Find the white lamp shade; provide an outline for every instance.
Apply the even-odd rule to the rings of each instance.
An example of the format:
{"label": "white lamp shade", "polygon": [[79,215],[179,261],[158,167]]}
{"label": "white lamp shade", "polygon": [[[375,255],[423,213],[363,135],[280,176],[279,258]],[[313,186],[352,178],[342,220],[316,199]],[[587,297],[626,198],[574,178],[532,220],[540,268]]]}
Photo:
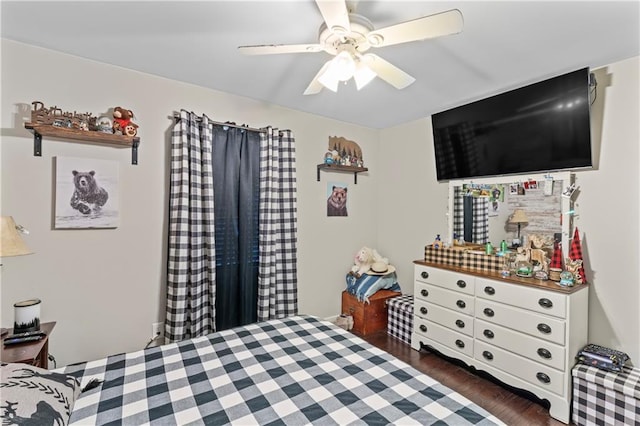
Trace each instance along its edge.
{"label": "white lamp shade", "polygon": [[354,79],[356,83],[357,90],[361,89],[374,79],[376,77],[376,73],[372,70],[366,65],[365,65],[363,61],[358,61],[356,67],[354,75]]}
{"label": "white lamp shade", "polygon": [[335,75],[338,80],[343,81],[347,81],[353,76],[356,69],[356,65],[354,60],[351,54],[346,51],[341,51],[333,60],[330,69]]}
{"label": "white lamp shade", "polygon": [[0,257],[6,257],[24,255],[33,253],[28,247],[27,247],[18,231],[18,228],[14,220],[11,216],[4,216],[0,218]]}
{"label": "white lamp shade", "polygon": [[321,84],[328,89],[334,92],[337,92],[339,81],[335,74],[332,70],[331,62],[327,68],[327,70],[317,79]]}

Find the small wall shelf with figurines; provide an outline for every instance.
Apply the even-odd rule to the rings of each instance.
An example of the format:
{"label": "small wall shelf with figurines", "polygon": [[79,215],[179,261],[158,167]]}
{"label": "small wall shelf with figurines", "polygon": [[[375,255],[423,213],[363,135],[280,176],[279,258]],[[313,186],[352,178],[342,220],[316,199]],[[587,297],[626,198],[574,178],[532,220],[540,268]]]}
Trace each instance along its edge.
{"label": "small wall shelf with figurines", "polygon": [[84,143],[94,143],[119,148],[132,148],[132,165],[138,165],[138,150],[140,138],[136,136],[138,126],[131,121],[133,115],[132,111],[118,107],[114,108],[113,119],[106,116],[96,117],[91,113],[64,112],[56,106],[47,109],[41,101],[34,101],[31,113],[31,122],[24,123],[24,128],[34,133],[34,156],[42,156],[42,137],[44,136],[83,142]]}
{"label": "small wall shelf with figurines", "polygon": [[328,151],[325,153],[324,164],[317,164],[317,181],[320,181],[320,170],[354,173],[354,184],[357,184],[357,173],[369,171],[364,165],[362,151],[358,144],[343,137],[329,137]]}
{"label": "small wall shelf with figurines", "polygon": [[354,174],[354,184],[357,184],[357,173],[364,172],[368,171],[368,168],[363,167],[351,166],[335,165],[321,164],[317,164],[317,181],[320,181],[320,170],[340,172],[348,172]]}

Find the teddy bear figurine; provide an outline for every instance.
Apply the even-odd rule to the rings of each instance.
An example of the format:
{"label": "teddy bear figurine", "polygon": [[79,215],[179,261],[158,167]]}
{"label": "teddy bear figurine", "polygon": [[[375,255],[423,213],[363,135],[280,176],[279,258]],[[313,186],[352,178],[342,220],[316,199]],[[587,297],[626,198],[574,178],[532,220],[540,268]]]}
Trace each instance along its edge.
{"label": "teddy bear figurine", "polygon": [[113,123],[113,133],[132,137],[137,135],[137,131],[138,125],[132,122],[134,115],[132,110],[126,109],[118,106],[114,108],[113,115],[114,118]]}

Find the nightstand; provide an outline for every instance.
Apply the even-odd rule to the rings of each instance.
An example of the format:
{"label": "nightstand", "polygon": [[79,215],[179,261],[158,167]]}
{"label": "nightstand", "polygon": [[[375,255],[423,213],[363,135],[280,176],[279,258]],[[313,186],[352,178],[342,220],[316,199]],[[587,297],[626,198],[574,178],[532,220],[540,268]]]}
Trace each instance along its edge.
{"label": "nightstand", "polygon": [[[45,337],[39,341],[17,344],[6,346],[3,343],[0,357],[0,361],[8,363],[23,363],[46,369],[48,368],[48,345],[49,337],[57,322],[41,323],[40,331],[47,333]],[[13,329],[9,329],[9,334],[4,335],[3,338],[13,333]]]}

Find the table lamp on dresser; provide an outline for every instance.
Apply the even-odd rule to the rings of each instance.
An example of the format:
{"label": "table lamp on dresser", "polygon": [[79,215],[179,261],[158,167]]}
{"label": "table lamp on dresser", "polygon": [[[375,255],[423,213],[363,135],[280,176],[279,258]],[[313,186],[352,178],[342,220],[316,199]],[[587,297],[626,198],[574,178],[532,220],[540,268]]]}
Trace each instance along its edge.
{"label": "table lamp on dresser", "polygon": [[517,238],[513,245],[516,246],[522,246],[521,231],[521,225],[529,222],[529,220],[524,210],[516,209],[508,221],[509,223],[517,225]]}
{"label": "table lamp on dresser", "polygon": [[[2,216],[0,219],[0,258],[17,256],[31,254],[33,253],[27,246],[20,235],[29,233],[21,226],[17,225],[11,216]],[[39,330],[40,318],[40,301],[36,298],[29,301],[19,302],[13,305],[15,310],[14,333]],[[6,329],[2,329],[3,335]]]}

